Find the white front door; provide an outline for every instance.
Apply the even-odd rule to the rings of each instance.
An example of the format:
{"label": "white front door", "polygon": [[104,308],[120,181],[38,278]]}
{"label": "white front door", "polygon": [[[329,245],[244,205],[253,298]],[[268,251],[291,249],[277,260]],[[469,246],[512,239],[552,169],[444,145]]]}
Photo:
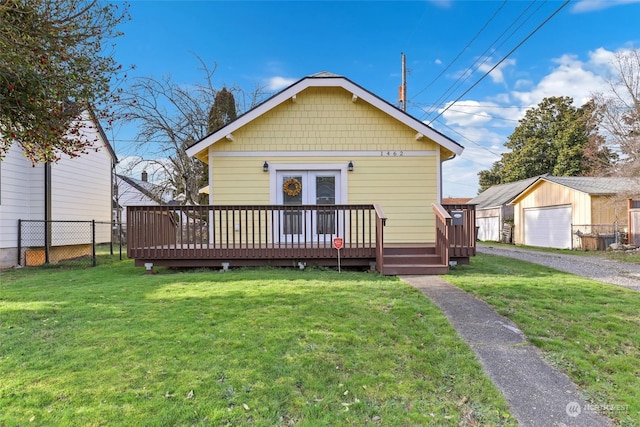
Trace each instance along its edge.
{"label": "white front door", "polygon": [[[278,170],[276,179],[277,204],[292,207],[282,212],[280,228],[281,238],[292,241],[329,241],[336,236],[340,221],[338,211],[330,207],[341,200],[340,189],[340,171],[324,171],[320,170],[304,171],[294,171]],[[320,205],[317,210],[296,209],[295,207],[303,205]],[[322,206],[327,206],[326,210],[322,210]]]}

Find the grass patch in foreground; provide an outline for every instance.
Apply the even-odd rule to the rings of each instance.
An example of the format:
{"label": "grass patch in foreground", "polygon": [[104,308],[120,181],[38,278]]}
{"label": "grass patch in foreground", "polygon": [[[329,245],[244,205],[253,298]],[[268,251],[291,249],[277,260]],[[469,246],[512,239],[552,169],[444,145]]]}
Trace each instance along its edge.
{"label": "grass patch in foreground", "polygon": [[635,426],[640,424],[640,293],[623,288],[586,279],[542,266],[512,259],[482,254],[472,259],[470,266],[459,266],[446,277],[448,281],[476,295],[496,308],[498,312],[514,321],[532,343],[542,349],[548,361],[562,370],[578,385],[593,406],[622,425]]}
{"label": "grass patch in foreground", "polygon": [[375,424],[393,426],[442,425],[515,425],[502,398],[487,378],[469,348],[461,341],[440,311],[417,291],[397,279],[364,273],[270,269],[241,270],[222,273],[206,271],[176,273],[160,269],[161,274],[149,276],[127,261],[83,270],[27,269],[3,273],[0,290],[0,425],[145,425],[149,426],[202,425],[310,426]]}

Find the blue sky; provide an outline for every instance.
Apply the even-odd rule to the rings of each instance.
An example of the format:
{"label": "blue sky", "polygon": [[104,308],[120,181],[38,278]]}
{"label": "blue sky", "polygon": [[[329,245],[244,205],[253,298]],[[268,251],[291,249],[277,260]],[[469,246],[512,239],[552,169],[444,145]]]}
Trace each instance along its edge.
{"label": "blue sky", "polygon": [[[132,76],[171,77],[173,81],[187,85],[197,82],[202,78],[198,56],[210,64],[217,63],[214,81],[219,86],[239,86],[250,92],[256,85],[264,85],[271,92],[277,91],[307,75],[327,71],[344,76],[391,103],[396,104],[401,77],[401,51],[407,57],[408,113],[428,123],[455,99],[462,98],[430,124],[466,147],[462,156],[445,163],[443,196],[472,197],[477,193],[477,172],[490,167],[504,149],[503,145],[526,110],[549,96],[572,96],[576,105],[584,103],[593,91],[605,90],[605,78],[611,74],[610,62],[615,52],[640,46],[640,0],[573,0],[543,25],[544,21],[563,5],[563,1],[456,1],[452,0],[404,1],[152,1],[132,0],[129,9],[132,19],[120,28],[126,35],[116,40],[115,59],[125,66],[136,64]],[[135,130],[128,127],[108,135],[123,163],[134,153],[132,142]],[[491,73],[481,78],[499,62]]]}

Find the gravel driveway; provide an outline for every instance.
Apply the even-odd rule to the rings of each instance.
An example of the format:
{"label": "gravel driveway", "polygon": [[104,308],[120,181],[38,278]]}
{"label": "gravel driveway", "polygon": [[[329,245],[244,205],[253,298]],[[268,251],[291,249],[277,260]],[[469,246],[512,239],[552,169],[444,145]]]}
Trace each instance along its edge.
{"label": "gravel driveway", "polygon": [[477,244],[477,252],[487,254],[509,257],[547,266],[555,269],[590,278],[603,282],[613,284],[640,291],[640,265],[610,260],[603,257],[549,253],[523,249],[519,247],[493,246],[489,244]]}

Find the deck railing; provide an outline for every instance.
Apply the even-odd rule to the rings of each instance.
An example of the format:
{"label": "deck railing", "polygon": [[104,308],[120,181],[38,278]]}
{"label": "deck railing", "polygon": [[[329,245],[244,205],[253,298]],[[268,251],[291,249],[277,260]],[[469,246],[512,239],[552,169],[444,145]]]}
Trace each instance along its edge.
{"label": "deck railing", "polygon": [[336,251],[333,247],[333,237],[342,237],[345,242],[340,257],[381,259],[377,252],[384,246],[382,228],[384,224],[382,210],[372,205],[255,205],[251,206],[131,206],[127,208],[128,257],[138,259],[246,259],[250,258],[283,259],[331,258],[336,256]]}

